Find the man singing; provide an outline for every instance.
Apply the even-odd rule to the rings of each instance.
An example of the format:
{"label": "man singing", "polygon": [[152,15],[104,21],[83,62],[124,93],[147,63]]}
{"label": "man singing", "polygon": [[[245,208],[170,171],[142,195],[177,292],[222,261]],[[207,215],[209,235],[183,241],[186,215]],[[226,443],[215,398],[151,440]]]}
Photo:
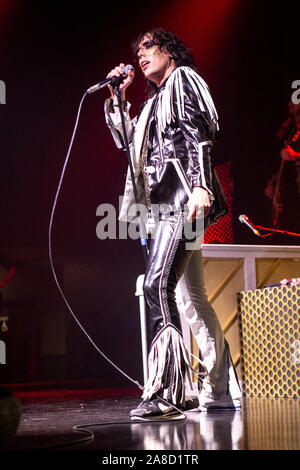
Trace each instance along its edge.
{"label": "man singing", "polygon": [[[150,240],[145,272],[144,293],[149,320],[150,349],[148,359],[149,377],[145,385],[140,405],[130,413],[132,420],[171,419],[181,418],[178,409],[185,409],[185,379],[190,367],[188,355],[183,342],[178,304],[179,292],[183,311],[198,344],[204,377],[199,396],[199,409],[205,411],[211,408],[240,408],[240,390],[232,364],[228,347],[215,312],[208,302],[204,286],[201,247],[188,243],[187,234],[199,224],[206,228],[226,212],[226,206],[222,191],[213,168],[210,154],[218,127],[218,116],[207,85],[197,72],[191,52],[174,33],[159,28],[140,34],[132,46],[138,63],[147,83],[149,95],[138,115],[132,121],[129,115],[130,106],[125,97],[126,89],[133,81],[135,73],[131,70],[119,88],[129,142],[135,183],[139,200],[134,202],[131,175],[128,170],[120,219],[130,221],[130,209],[135,202],[145,205],[149,222],[147,226]],[[111,96],[105,103],[106,120],[118,148],[124,148],[124,140],[118,99],[114,88],[110,87]],[[121,75],[124,67],[122,63],[108,74],[108,78]]]}

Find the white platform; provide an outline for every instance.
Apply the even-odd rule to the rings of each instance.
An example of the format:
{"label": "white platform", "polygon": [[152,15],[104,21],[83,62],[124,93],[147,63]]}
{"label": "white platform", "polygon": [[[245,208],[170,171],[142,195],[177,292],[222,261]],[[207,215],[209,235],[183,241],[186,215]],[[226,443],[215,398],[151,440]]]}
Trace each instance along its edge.
{"label": "white platform", "polygon": [[[300,259],[300,246],[260,245],[250,245],[204,244],[202,247],[202,254],[203,258],[218,259],[222,258],[233,259],[243,259],[244,283],[244,291],[257,289],[256,260],[264,258],[269,258],[276,259],[280,258],[285,259]],[[140,319],[141,329],[142,349],[143,367],[144,381],[146,381],[148,376],[147,358],[148,354],[147,349],[147,326],[143,290],[144,274],[137,277],[136,287],[136,291],[135,295],[139,297]],[[182,331],[185,344],[189,351],[191,351],[191,341],[190,328],[182,317]]]}

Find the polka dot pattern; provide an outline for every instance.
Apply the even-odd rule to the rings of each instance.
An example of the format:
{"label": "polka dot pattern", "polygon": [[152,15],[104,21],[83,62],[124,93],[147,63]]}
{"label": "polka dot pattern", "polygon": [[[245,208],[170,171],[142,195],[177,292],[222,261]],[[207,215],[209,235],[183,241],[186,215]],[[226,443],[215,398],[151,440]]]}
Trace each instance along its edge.
{"label": "polka dot pattern", "polygon": [[238,293],[238,300],[239,322],[241,337],[241,363],[243,391],[246,396],[269,397],[299,397],[300,387],[300,349],[299,326],[300,300],[300,286],[282,286]]}

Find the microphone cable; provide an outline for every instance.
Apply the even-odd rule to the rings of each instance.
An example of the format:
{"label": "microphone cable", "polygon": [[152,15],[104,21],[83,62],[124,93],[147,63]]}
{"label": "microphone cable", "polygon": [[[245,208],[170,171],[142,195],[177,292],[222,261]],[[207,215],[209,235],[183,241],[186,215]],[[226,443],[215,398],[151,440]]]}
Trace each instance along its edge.
{"label": "microphone cable", "polygon": [[[139,389],[144,390],[144,387],[140,384],[138,380],[135,380],[127,374],[119,367],[99,348],[83,326],[73,311],[65,295],[57,277],[53,261],[52,250],[52,232],[54,216],[66,169],[70,156],[79,121],[81,111],[83,103],[88,91],[85,91],[80,101],[75,122],[66,157],[63,166],[55,195],[50,217],[48,233],[48,249],[50,265],[53,276],[57,287],[67,308],[75,322],[99,354],[112,366],[127,379],[136,385]],[[185,413],[175,405],[160,397],[159,398],[165,405],[173,407],[182,417],[178,419],[186,419]],[[74,430],[85,432],[90,435],[88,437],[83,439],[83,441],[90,440],[94,438],[93,434],[83,430],[85,428],[93,426],[91,425],[83,425],[74,427]],[[154,419],[149,422],[163,421]],[[130,423],[136,423],[139,421],[130,421]],[[106,423],[110,425],[114,423]]]}
{"label": "microphone cable", "polygon": [[52,252],[52,232],[54,216],[63,180],[73,144],[77,129],[82,106],[85,98],[89,91],[86,91],[83,95],[80,102],[78,109],[75,123],[69,146],[60,177],[55,196],[50,218],[48,234],[48,245],[49,259],[52,272],[55,282],[60,293],[68,309],[74,320],[93,346],[104,359],[130,381],[136,385],[143,390],[144,387],[136,380],[135,380],[129,376],[121,369],[110,359],[106,356],[103,352],[95,343],[76,316],[64,294],[63,290],[58,280],[54,266]]}

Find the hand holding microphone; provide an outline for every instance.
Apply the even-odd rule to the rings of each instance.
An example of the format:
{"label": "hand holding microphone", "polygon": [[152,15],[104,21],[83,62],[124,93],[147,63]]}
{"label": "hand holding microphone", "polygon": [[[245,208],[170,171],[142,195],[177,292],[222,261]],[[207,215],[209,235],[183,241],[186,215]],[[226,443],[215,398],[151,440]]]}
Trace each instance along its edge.
{"label": "hand holding microphone", "polygon": [[124,63],[120,63],[120,65],[111,70],[107,76],[107,79],[111,79],[112,83],[109,87],[111,94],[111,95],[113,99],[115,95],[114,90],[114,83],[118,83],[121,94],[121,96],[125,94],[124,93],[126,89],[132,82],[134,78],[134,68],[133,66],[129,64],[125,66],[125,64]]}
{"label": "hand holding microphone", "polygon": [[125,66],[122,62],[121,64],[110,71],[106,78],[106,79],[91,87],[87,91],[87,93],[92,93],[104,87],[104,86],[108,86],[110,90],[112,99],[115,101],[116,100],[116,96],[115,92],[114,87],[118,85],[121,93],[122,100],[125,99],[125,91],[128,86],[132,83],[134,76],[134,67],[129,64]]}

